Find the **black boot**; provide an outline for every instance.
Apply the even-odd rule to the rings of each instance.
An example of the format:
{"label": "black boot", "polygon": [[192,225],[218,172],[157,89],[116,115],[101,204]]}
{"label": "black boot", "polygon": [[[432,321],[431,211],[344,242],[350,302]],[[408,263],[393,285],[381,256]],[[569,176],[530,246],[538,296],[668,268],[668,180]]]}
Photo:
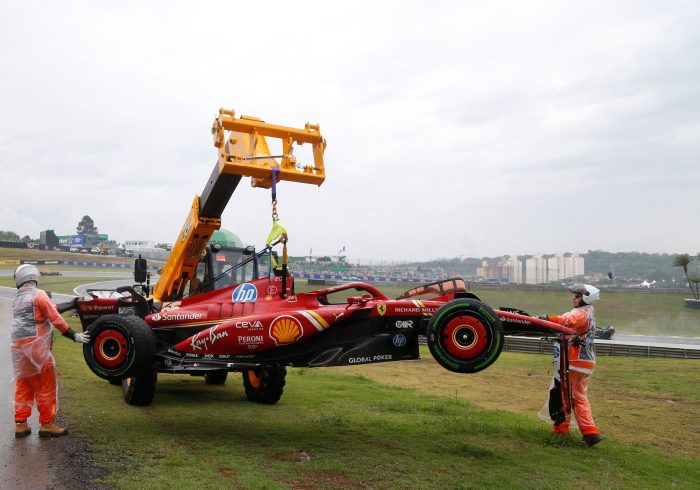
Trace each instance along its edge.
{"label": "black boot", "polygon": [[587,435],[584,435],[581,444],[590,447],[598,443],[602,440],[601,436],[598,434],[591,434]]}

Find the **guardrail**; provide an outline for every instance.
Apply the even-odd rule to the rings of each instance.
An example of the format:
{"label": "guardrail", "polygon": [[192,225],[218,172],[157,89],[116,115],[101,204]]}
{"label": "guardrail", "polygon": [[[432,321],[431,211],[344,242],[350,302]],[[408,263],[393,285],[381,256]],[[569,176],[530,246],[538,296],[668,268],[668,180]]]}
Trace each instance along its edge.
{"label": "guardrail", "polygon": [[[687,359],[700,359],[700,349],[687,348],[681,347],[653,346],[630,344],[623,344],[608,342],[595,342],[595,351],[597,356],[622,356],[656,358]],[[506,336],[503,351],[530,353],[552,355],[552,347],[550,342],[546,339],[534,338],[529,338]]]}

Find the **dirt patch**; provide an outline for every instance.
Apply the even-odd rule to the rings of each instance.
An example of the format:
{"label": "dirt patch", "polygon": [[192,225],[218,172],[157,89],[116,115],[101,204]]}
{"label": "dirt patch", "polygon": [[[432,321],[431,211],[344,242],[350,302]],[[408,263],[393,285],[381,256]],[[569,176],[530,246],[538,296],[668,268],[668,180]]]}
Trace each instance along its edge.
{"label": "dirt patch", "polygon": [[[68,436],[47,440],[51,445],[49,450],[51,455],[49,465],[58,483],[58,488],[69,488],[73,490],[109,490],[114,489],[111,485],[92,483],[94,480],[106,478],[111,473],[96,462],[92,445],[84,439],[70,434]],[[69,426],[65,417],[58,415],[58,424],[62,426]]]}
{"label": "dirt patch", "polygon": [[217,467],[217,472],[227,478],[231,478],[235,477],[235,473],[231,468],[225,467],[219,467],[218,469]]}
{"label": "dirt patch", "polygon": [[[48,439],[50,446],[49,467],[58,483],[58,488],[65,488],[73,490],[111,490],[116,487],[102,483],[92,483],[96,480],[103,479],[110,475],[110,471],[99,463],[94,447],[88,440],[71,433],[71,422],[65,412],[59,411],[56,418],[57,424],[62,427],[67,427],[69,431],[68,436]],[[71,399],[71,390],[62,386],[61,398],[67,402]]]}
{"label": "dirt patch", "polygon": [[316,472],[308,472],[304,478],[286,482],[295,490],[314,490],[331,487],[355,489],[358,490],[366,490],[373,489],[373,486],[354,482],[344,475],[336,473],[318,471]]}

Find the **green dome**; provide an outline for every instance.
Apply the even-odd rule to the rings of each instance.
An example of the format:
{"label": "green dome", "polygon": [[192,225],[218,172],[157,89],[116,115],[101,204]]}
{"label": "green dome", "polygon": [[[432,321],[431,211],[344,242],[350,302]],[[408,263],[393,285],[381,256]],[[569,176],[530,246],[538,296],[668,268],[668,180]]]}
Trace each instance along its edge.
{"label": "green dome", "polygon": [[226,247],[244,247],[243,242],[235,234],[228,230],[223,229],[219,229],[212,234],[210,241],[210,243],[217,242]]}

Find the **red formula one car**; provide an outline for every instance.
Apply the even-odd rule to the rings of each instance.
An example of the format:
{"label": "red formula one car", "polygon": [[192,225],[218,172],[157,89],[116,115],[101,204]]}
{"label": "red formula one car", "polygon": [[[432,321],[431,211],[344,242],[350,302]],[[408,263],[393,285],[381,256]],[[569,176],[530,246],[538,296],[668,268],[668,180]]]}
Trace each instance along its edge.
{"label": "red formula one car", "polygon": [[[278,222],[276,185],[282,181],[321,185],[326,177],[323,156],[326,144],[318,125],[307,123],[303,129],[274,125],[252,116],[236,116],[233,110],[220,109],[211,129],[218,158],[201,195],[196,196],[153,291],[148,283],[145,260],[138,258],[135,264],[135,281],[142,286],[120,288],[115,291],[88,291],[88,295],[64,305],[62,309],[77,308],[84,330],[91,334],[90,342],[84,345],[84,357],[91,370],[98,376],[122,387],[128,404],[148,404],[152,402],[158,373],[203,375],[208,383],[224,383],[229,372],[242,372],[246,395],[251,402],[277,403],[283,391],[287,366],[324,367],[419,359],[419,336],[426,336],[431,353],[440,365],[454,372],[473,373],[485,369],[497,359],[503,347],[505,334],[568,336],[574,333],[558,325],[530,317],[516,310],[496,311],[471,294],[462,279],[451,279],[415,288],[392,300],[371,284],[353,282],[306,293],[295,292],[294,279],[287,271],[287,232]],[[273,225],[264,250],[257,255],[253,249],[222,248],[211,239],[220,226],[223,210],[243,177],[250,177],[252,186],[271,189]],[[313,162],[302,163],[292,154],[294,144],[312,146]],[[281,155],[271,155],[265,138],[278,138],[283,150]],[[283,244],[281,265],[272,260],[271,246]]]}
{"label": "red formula one car", "polygon": [[293,276],[273,274],[266,266],[269,248],[259,255],[248,249],[221,248],[216,244],[209,246],[198,268],[202,288],[178,301],[162,304],[149,300],[134,287],[119,288],[115,291],[88,291],[88,295],[63,305],[62,311],[76,307],[85,331],[91,333],[91,341],[83,347],[85,360],[94,374],[114,384],[122,384],[126,403],[140,405],[152,403],[158,373],[203,375],[207,383],[224,384],[229,372],[242,372],[246,395],[250,401],[269,404],[277,402],[282,395],[287,366],[324,367],[419,359],[419,336],[426,336],[430,352],[441,366],[453,372],[474,373],[489,367],[500,355],[504,342],[504,334],[565,336],[573,334],[569,329],[531,317],[517,310],[494,310],[469,291],[462,279],[449,279],[415,288],[392,300],[371,284],[353,282],[304,293],[295,292]]}

